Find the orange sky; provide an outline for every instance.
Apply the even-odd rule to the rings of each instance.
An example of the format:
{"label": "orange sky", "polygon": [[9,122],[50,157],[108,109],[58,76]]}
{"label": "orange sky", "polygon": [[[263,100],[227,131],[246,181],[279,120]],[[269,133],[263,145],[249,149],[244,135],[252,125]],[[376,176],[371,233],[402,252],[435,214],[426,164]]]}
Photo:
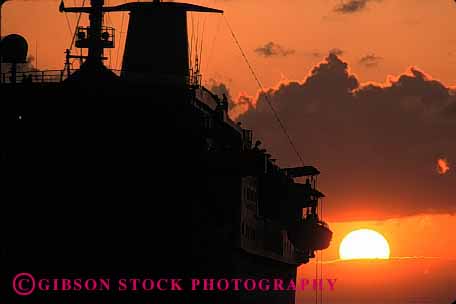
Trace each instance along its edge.
{"label": "orange sky", "polygon": [[[456,40],[454,18],[456,14],[456,5],[450,0],[439,1],[393,0],[371,1],[363,11],[355,14],[343,15],[334,12],[334,8],[341,0],[307,1],[288,0],[284,1],[234,0],[228,1],[202,0],[189,2],[225,9],[225,14],[257,72],[266,87],[273,86],[282,78],[302,80],[311,67],[323,58],[330,49],[338,48],[344,51],[343,58],[351,63],[352,70],[363,81],[384,81],[388,74],[396,75],[405,71],[408,66],[415,65],[447,84],[456,84],[456,77],[453,72],[456,67]],[[71,37],[64,15],[58,12],[59,0],[11,0],[3,6],[3,34],[15,32],[22,34],[28,39],[32,56],[36,54],[36,43],[38,42],[38,68],[61,69],[64,61],[64,51],[69,45]],[[204,22],[203,76],[206,80],[215,79],[229,84],[235,94],[241,90],[253,94],[257,88],[243,61],[228,31],[224,20],[221,16],[195,14],[194,22],[200,21],[200,33]],[[262,58],[253,51],[271,41],[295,52],[291,55],[284,57]],[[357,62],[369,53],[382,58],[378,66],[367,68]],[[120,30],[121,15],[111,14],[107,22]],[[83,0],[66,0],[67,5],[81,4]],[[70,24],[74,27],[76,16],[68,14]],[[115,66],[116,49],[110,65]],[[109,5],[122,2],[110,0]]]}
{"label": "orange sky", "polygon": [[447,259],[456,259],[456,236],[453,231],[456,231],[456,215],[443,214],[437,215],[431,215],[425,214],[378,221],[329,222],[334,231],[333,239],[330,248],[324,251],[324,256],[325,260],[333,260],[338,258],[338,247],[344,236],[346,236],[350,231],[363,228],[371,229],[379,232],[390,242],[391,257],[414,257],[412,256],[437,257]]}
{"label": "orange sky", "polygon": [[[456,298],[456,237],[454,233],[456,229],[456,215],[418,215],[381,221],[337,222],[330,223],[334,236],[330,248],[322,252],[322,260],[327,262],[323,264],[323,278],[337,278],[334,292],[327,291],[323,293],[325,303],[339,304],[368,303],[452,303]],[[385,261],[378,260],[342,261],[337,261],[340,242],[349,232],[361,228],[372,229],[381,233],[389,242],[391,253],[391,260]],[[311,279],[315,278],[315,259],[308,264],[301,266],[298,271],[298,277]],[[298,292],[297,303],[314,303],[315,295],[312,291]]]}

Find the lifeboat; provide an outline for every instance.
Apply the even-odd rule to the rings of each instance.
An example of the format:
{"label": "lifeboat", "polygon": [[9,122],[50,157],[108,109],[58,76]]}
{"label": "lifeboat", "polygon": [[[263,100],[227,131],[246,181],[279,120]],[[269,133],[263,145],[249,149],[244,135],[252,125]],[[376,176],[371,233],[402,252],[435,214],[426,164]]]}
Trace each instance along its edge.
{"label": "lifeboat", "polygon": [[290,228],[288,232],[288,236],[290,240],[294,245],[298,249],[302,251],[311,250],[322,250],[328,248],[330,244],[332,237],[333,232],[331,231],[326,223],[322,221],[305,219],[298,223],[297,223]]}

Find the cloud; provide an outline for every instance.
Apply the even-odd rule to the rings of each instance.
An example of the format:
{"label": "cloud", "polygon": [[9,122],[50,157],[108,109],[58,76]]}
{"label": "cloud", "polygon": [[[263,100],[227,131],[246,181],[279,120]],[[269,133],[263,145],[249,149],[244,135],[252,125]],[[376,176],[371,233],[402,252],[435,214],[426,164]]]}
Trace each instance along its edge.
{"label": "cloud", "polygon": [[[313,51],[309,51],[302,53],[308,57],[315,59],[323,59],[328,53],[328,51],[314,50]],[[343,50],[339,48],[333,48],[329,50],[329,52],[338,56],[341,56],[345,54],[344,50]]]}
{"label": "cloud", "polygon": [[340,56],[344,54],[344,51],[338,48],[334,48],[330,50],[329,53],[336,55],[336,56]]}
{"label": "cloud", "polygon": [[337,6],[334,10],[335,12],[343,14],[350,14],[358,12],[364,10],[369,2],[371,2],[374,0],[350,0],[347,2],[345,2]]}
{"label": "cloud", "polygon": [[219,96],[219,97],[226,96],[229,103],[229,112],[231,117],[237,117],[243,113],[245,113],[249,108],[253,107],[252,102],[253,102],[253,98],[245,94],[241,94],[235,99],[233,99],[230,91],[224,83],[216,81],[215,79],[209,79],[209,85],[210,91]]}
{"label": "cloud", "polygon": [[254,50],[257,54],[261,56],[268,57],[278,56],[285,57],[287,56],[295,53],[295,51],[291,49],[287,49],[278,44],[277,44],[273,42],[269,42],[265,44],[265,45]]}
{"label": "cloud", "polygon": [[456,105],[454,102],[453,104],[449,104],[446,108],[443,109],[442,113],[449,119],[456,119]]}
{"label": "cloud", "polygon": [[436,167],[439,174],[443,175],[447,173],[450,169],[449,163],[447,159],[443,157],[442,157],[437,160],[437,164]]}
{"label": "cloud", "polygon": [[377,67],[379,64],[383,59],[382,57],[377,56],[374,54],[368,54],[364,56],[359,60],[359,64],[363,65],[363,66],[368,68]]}
{"label": "cloud", "polygon": [[323,58],[325,55],[325,53],[323,53],[317,50],[313,50],[315,51],[308,51],[303,54],[306,56],[314,59]]}
{"label": "cloud", "polygon": [[[230,101],[232,100],[231,94],[227,86],[223,83],[219,82],[214,79],[210,79],[209,81],[209,85],[210,91],[219,96],[220,97],[224,96],[225,94],[229,102]],[[232,102],[229,103],[232,104]]]}
{"label": "cloud", "polygon": [[453,138],[456,127],[456,97],[451,88],[415,67],[411,67],[401,75],[388,77],[386,83],[369,83],[361,84],[356,75],[350,72],[349,65],[332,52],[325,60],[315,66],[303,80],[283,82],[254,96],[246,96],[233,100],[232,113],[245,127],[253,129],[255,135],[283,166],[294,166],[299,164],[283,133],[275,123],[265,98],[271,101],[294,140],[305,161],[318,167],[322,172],[320,187],[328,196],[325,202],[325,214],[334,219],[351,218],[380,218],[407,215],[426,212],[456,212],[454,201],[454,187],[456,176],[451,170],[442,176],[435,171],[436,161],[443,154],[449,159],[456,157],[456,143]]}

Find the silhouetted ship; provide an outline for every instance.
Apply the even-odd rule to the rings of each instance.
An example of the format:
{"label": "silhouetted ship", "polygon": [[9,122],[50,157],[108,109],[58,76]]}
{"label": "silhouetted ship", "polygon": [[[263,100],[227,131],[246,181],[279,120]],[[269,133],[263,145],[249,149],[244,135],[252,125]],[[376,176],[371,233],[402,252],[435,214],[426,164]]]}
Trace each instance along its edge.
{"label": "silhouetted ship", "polygon": [[[252,132],[233,122],[228,115],[228,102],[225,96],[218,96],[201,85],[199,71],[190,69],[186,12],[223,13],[215,9],[189,4],[169,2],[133,2],[111,7],[105,6],[103,0],[91,0],[90,7],[59,7],[62,12],[85,13],[89,14],[90,26],[76,28],[75,45],[88,50],[87,57],[66,52],[67,65],[63,71],[26,71],[18,69],[27,57],[27,42],[19,35],[5,36],[1,42],[3,69],[1,76],[2,170],[5,178],[4,223],[7,236],[2,245],[7,285],[15,273],[26,271],[39,275],[75,277],[85,276],[175,278],[201,278],[269,278],[296,279],[296,268],[315,256],[313,251],[328,248],[332,233],[316,212],[319,201],[324,195],[316,189],[317,169],[311,166],[280,168],[259,144],[252,142]],[[84,302],[97,303],[294,303],[294,291],[248,292],[241,287],[241,291],[205,292],[72,293],[35,294],[22,298],[9,291],[9,296],[17,303],[80,303]],[[129,24],[121,71],[112,71],[103,64],[105,48],[114,48],[114,29],[102,25],[104,12],[130,12]],[[79,70],[72,70],[69,63],[75,58],[83,62]]]}

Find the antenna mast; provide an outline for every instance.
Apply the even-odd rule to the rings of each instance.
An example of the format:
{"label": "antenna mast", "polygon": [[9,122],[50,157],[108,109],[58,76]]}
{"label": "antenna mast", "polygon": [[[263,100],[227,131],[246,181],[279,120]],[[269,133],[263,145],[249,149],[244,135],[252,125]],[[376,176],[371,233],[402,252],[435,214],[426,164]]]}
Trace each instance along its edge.
{"label": "antenna mast", "polygon": [[[102,65],[102,60],[107,58],[102,57],[104,48],[114,48],[113,33],[113,28],[104,28],[103,25],[104,0],[90,0],[90,7],[72,7],[66,8],[62,0],[60,7],[60,12],[81,13],[85,13],[89,14],[89,20],[90,24],[88,28],[79,27],[77,30],[77,37],[76,46],[80,48],[88,48],[88,56],[76,56],[70,55],[70,58],[87,58],[87,63],[98,65]],[[103,30],[107,30],[104,33]]]}
{"label": "antenna mast", "polygon": [[92,10],[89,14],[90,28],[89,26],[88,33],[89,45],[88,60],[93,60],[101,62],[101,58],[103,55],[103,47],[101,43],[101,35],[103,20],[103,10],[104,0],[91,0],[91,6]]}

